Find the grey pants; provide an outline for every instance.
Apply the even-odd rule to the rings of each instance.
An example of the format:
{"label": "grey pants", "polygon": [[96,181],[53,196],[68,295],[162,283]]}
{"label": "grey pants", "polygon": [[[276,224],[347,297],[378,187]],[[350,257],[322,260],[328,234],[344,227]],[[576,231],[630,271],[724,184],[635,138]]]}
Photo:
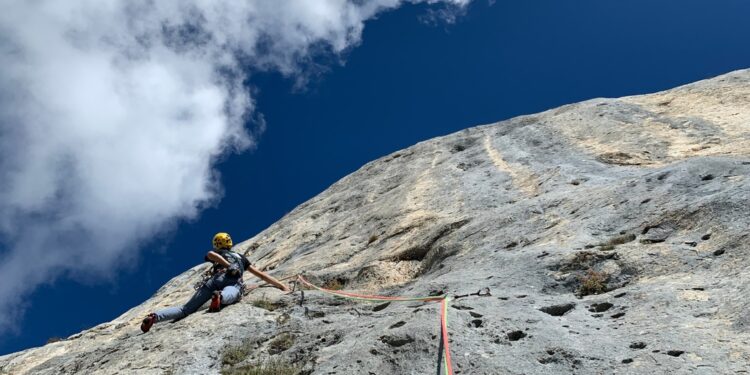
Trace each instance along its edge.
{"label": "grey pants", "polygon": [[181,319],[188,315],[193,313],[199,309],[203,304],[210,300],[214,291],[221,290],[222,305],[228,305],[237,302],[241,296],[241,290],[240,279],[229,277],[226,274],[222,273],[211,278],[199,289],[195,293],[187,303],[180,307],[170,307],[162,309],[156,311],[157,322],[167,320],[174,320]]}

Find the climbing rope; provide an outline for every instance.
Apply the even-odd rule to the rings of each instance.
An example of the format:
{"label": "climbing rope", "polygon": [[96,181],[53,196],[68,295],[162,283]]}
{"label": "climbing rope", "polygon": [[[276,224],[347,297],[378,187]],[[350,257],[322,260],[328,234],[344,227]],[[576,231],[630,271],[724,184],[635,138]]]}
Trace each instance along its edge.
{"label": "climbing rope", "polygon": [[[441,333],[439,338],[438,363],[437,374],[453,375],[451,356],[450,357],[448,326],[447,319],[448,316],[447,311],[448,303],[450,299],[447,295],[420,297],[386,296],[374,295],[368,295],[332,290],[320,287],[308,282],[303,276],[299,275],[297,277],[298,282],[312,289],[341,298],[351,299],[361,301],[368,301],[373,302],[380,301],[409,302],[407,301],[432,302],[440,302],[440,329]],[[301,303],[304,298],[304,293],[302,298]]]}
{"label": "climbing rope", "polygon": [[298,280],[307,287],[329,294],[345,298],[367,301],[404,301],[406,302],[411,301],[432,302],[442,301],[447,296],[443,295],[438,296],[418,297],[385,296],[375,295],[364,295],[328,289],[317,286],[309,282],[302,276],[298,274]]}

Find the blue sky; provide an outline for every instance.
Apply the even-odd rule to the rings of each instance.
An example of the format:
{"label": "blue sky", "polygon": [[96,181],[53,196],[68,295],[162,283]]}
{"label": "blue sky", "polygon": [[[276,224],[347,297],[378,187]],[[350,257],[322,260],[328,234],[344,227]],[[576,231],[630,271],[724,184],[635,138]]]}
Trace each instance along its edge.
{"label": "blue sky", "polygon": [[454,24],[425,24],[426,5],[406,5],[366,22],[361,43],[343,53],[344,65],[329,56],[316,57],[328,70],[309,81],[304,89],[295,88],[294,80],[274,72],[254,73],[245,84],[255,92],[255,109],[264,117],[267,128],[259,138],[255,149],[225,156],[218,165],[225,194],[216,206],[204,210],[196,219],[159,232],[145,249],[129,249],[142,255],[135,258],[121,257],[125,270],[116,271],[109,282],[97,277],[59,277],[18,301],[28,307],[17,323],[17,332],[0,335],[0,355],[42,344],[52,336],[64,337],[113,318],[148,298],[166,281],[201,261],[215,231],[228,231],[237,241],[250,238],[308,199],[367,162],[420,141],[470,127],[596,97],[616,97],[657,91],[750,66],[750,2],[739,0],[604,1],[598,0],[561,1],[557,0],[497,1],[492,4],[475,0]]}

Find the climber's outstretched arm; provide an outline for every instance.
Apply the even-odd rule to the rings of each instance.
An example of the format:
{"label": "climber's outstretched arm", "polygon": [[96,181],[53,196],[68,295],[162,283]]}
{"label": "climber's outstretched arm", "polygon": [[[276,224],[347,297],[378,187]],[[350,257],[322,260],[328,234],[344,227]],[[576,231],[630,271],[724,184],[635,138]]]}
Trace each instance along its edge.
{"label": "climber's outstretched arm", "polygon": [[250,265],[247,269],[249,272],[266,282],[285,292],[289,292],[290,290],[288,287],[269,275],[261,271]]}
{"label": "climber's outstretched arm", "polygon": [[224,267],[230,267],[230,263],[223,257],[219,254],[213,251],[209,251],[206,256],[206,260],[216,263]]}

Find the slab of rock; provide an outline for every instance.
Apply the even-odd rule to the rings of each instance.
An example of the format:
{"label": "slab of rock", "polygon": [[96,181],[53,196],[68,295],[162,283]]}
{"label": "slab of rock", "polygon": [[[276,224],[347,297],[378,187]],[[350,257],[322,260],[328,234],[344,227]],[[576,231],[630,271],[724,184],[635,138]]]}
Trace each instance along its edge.
{"label": "slab of rock", "polygon": [[[423,142],[373,161],[303,204],[263,232],[235,247],[260,267],[280,278],[304,273],[311,282],[361,293],[405,296],[464,295],[489,287],[492,295],[460,298],[448,310],[450,340],[455,369],[470,374],[733,373],[750,368],[750,279],[750,249],[748,204],[750,193],[750,71],[744,70],[655,94],[614,99],[596,99],[464,131]],[[300,306],[300,294],[283,295],[268,287],[254,290],[240,302],[212,315],[202,310],[178,322],[158,324],[146,335],[137,329],[142,316],[159,307],[184,303],[207,265],[198,265],[164,285],[153,297],[114,320],[48,345],[0,357],[0,374],[209,374],[277,359],[310,374],[389,373],[434,373],[439,334],[438,303],[400,302],[379,305],[338,299],[309,290]],[[540,307],[567,304],[572,301],[593,310],[555,308],[541,312]],[[582,284],[588,284],[592,294],[581,293]]]}

